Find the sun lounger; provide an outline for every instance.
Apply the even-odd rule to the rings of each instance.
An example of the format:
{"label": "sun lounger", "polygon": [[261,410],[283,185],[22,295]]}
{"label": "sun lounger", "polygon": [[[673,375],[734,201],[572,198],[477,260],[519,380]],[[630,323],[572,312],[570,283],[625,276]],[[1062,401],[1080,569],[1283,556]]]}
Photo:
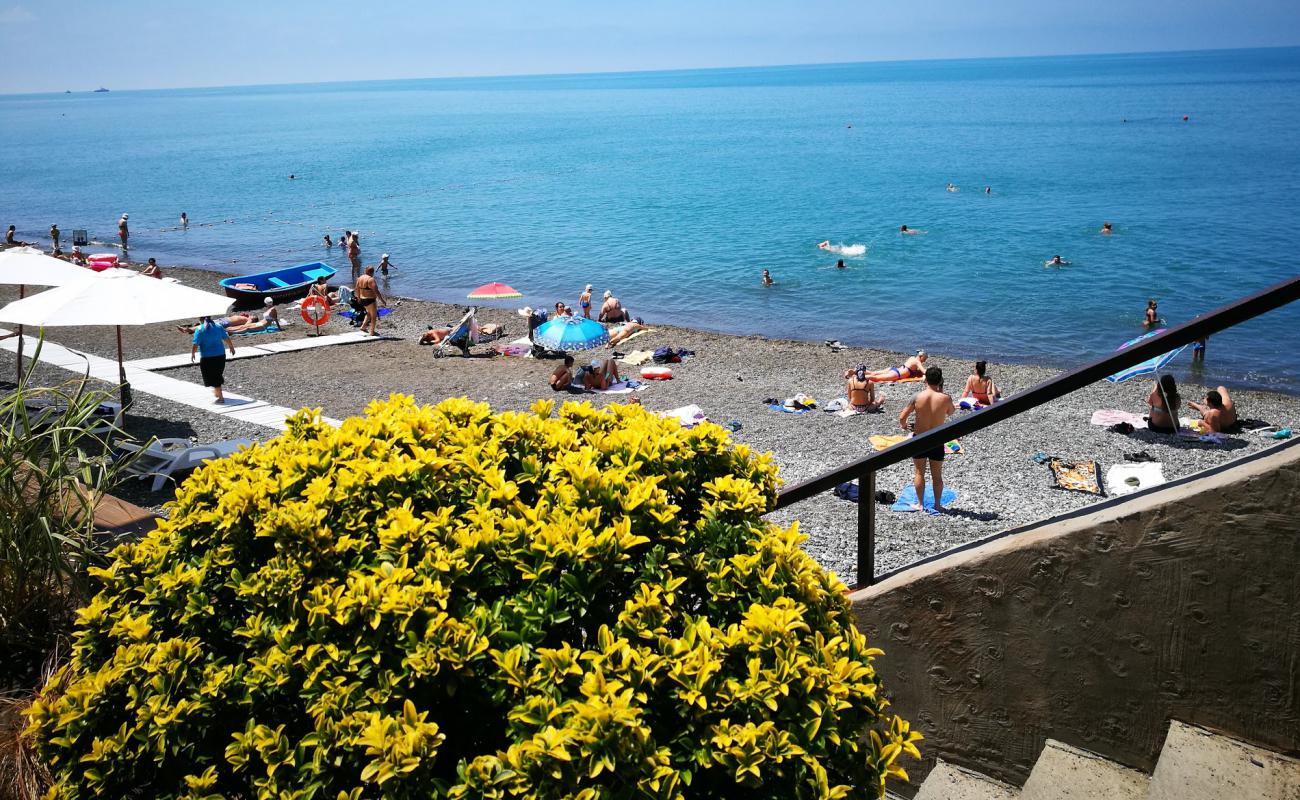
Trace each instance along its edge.
{"label": "sun lounger", "polygon": [[[25,401],[26,421],[29,431],[39,431],[49,426],[59,423],[65,412],[65,408],[62,404],[47,402],[38,399]],[[105,435],[122,428],[123,420],[122,405],[116,402],[102,402],[86,421],[90,434]],[[23,420],[19,417],[15,422],[16,428],[23,425]]]}
{"label": "sun lounger", "polygon": [[152,440],[146,446],[122,441],[117,444],[118,453],[139,453],[125,471],[139,478],[155,477],[151,489],[158,492],[173,474],[198,467],[208,460],[225,457],[233,454],[243,447],[253,445],[249,439],[235,439],[222,441],[207,445],[193,445],[188,439],[167,438]]}

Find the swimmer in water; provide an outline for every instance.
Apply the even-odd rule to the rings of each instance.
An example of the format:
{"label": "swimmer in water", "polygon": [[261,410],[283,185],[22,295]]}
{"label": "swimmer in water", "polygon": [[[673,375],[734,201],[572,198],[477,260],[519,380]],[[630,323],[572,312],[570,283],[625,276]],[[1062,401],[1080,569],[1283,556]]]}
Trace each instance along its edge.
{"label": "swimmer in water", "polygon": [[769,269],[763,269],[762,274],[762,286],[770,286],[774,285],[774,281],[770,274]]}
{"label": "swimmer in water", "polygon": [[1044,262],[1045,267],[1060,266],[1066,266],[1071,264],[1071,262],[1062,259],[1061,255],[1054,255],[1051,260]]}
{"label": "swimmer in water", "polygon": [[831,245],[829,240],[825,240],[817,244],[817,248],[824,250],[831,250]]}
{"label": "swimmer in water", "polygon": [[946,185],[946,191],[950,192],[950,193],[958,191],[958,188],[951,182]]}
{"label": "swimmer in water", "polygon": [[296,179],[296,175],[294,174],[290,174],[288,177],[289,180],[294,180]]}
{"label": "swimmer in water", "polygon": [[900,225],[900,234],[907,235],[918,235],[924,233],[924,231],[917,229],[910,229],[906,224]]}
{"label": "swimmer in water", "polygon": [[991,195],[991,188],[992,187],[986,186],[983,192],[987,195]]}
{"label": "swimmer in water", "polygon": [[1144,326],[1148,328],[1152,328],[1162,323],[1157,311],[1157,301],[1151,298],[1145,311],[1144,322]]}
{"label": "swimmer in water", "polygon": [[182,228],[188,228],[188,217],[186,212],[181,212],[179,221]]}
{"label": "swimmer in water", "polygon": [[837,269],[845,269],[846,267],[843,259],[838,259],[836,266]]}
{"label": "swimmer in water", "polygon": [[1104,222],[1102,227],[1100,233],[1104,235],[1111,235],[1113,232],[1112,223],[1108,222]]}

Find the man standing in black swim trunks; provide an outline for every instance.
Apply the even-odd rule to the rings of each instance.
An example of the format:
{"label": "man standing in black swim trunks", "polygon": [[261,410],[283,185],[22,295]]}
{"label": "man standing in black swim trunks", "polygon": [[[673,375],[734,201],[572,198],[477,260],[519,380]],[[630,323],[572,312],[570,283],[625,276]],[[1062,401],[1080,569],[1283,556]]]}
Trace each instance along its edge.
{"label": "man standing in black swim trunks", "polygon": [[[908,430],[908,418],[915,414],[914,433],[919,435],[943,424],[955,410],[952,398],[943,391],[943,377],[940,368],[931,365],[925,372],[926,388],[914,397],[902,411],[899,418],[900,424],[904,430]],[[933,509],[925,509],[929,513],[936,515],[943,513],[942,502],[943,481],[942,476],[942,466],[945,454],[942,444],[934,450],[913,459],[914,469],[914,485],[918,504],[924,508],[925,466],[929,462],[934,501]]]}

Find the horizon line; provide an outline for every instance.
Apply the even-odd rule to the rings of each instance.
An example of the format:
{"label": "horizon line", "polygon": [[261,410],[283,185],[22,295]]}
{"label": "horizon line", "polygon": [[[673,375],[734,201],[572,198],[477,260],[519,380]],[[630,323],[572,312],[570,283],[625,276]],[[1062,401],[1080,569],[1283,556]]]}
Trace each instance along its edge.
{"label": "horizon line", "polygon": [[[857,61],[799,62],[776,64],[745,64],[698,67],[679,67],[648,69],[606,70],[547,73],[516,73],[374,78],[316,81],[216,84],[164,87],[137,87],[122,89],[109,89],[104,93],[121,92],[182,91],[220,89],[238,89],[319,86],[427,81],[486,80],[506,80],[528,78],[562,78],[643,75],[791,68],[976,61],[1001,61],[1039,59],[1059,59],[1097,56],[1104,57],[1240,52],[1251,51],[1300,49],[1298,44],[1249,47],[1206,48],[1130,51],[1103,51],[1072,53],[1036,53],[1016,55],[871,59]],[[55,90],[8,92],[0,93],[0,97],[97,93],[97,89]]]}

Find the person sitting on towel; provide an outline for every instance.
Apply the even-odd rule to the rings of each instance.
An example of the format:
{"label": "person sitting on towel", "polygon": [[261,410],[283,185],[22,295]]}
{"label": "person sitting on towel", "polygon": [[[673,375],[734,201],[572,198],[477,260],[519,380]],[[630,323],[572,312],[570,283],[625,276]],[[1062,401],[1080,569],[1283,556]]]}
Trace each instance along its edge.
{"label": "person sitting on towel", "polygon": [[574,358],[570,355],[565,355],[563,361],[552,373],[548,381],[553,391],[563,391],[572,388],[576,382],[574,371]]}
{"label": "person sitting on towel", "polygon": [[927,355],[924,350],[918,350],[915,356],[908,358],[904,364],[900,366],[869,373],[866,376],[868,380],[876,382],[890,382],[908,379],[915,379],[923,377],[925,373],[925,364],[927,360]]}
{"label": "person sitting on towel", "polygon": [[593,360],[590,366],[581,367],[575,374],[575,382],[580,381],[583,389],[592,390],[604,390],[621,380],[616,363],[613,359],[606,358]]}
{"label": "person sitting on towel", "polygon": [[857,412],[862,413],[879,410],[884,405],[884,397],[877,399],[874,394],[874,383],[867,378],[867,371],[865,365],[860,365],[847,377],[847,395],[850,406]]}
{"label": "person sitting on towel", "polygon": [[1225,386],[1220,386],[1213,390],[1207,392],[1205,404],[1189,402],[1188,406],[1200,413],[1204,422],[1212,432],[1220,433],[1235,428],[1239,422],[1235,409],[1235,404]]}
{"label": "person sitting on towel", "polygon": [[626,323],[610,334],[609,342],[610,346],[615,345],[629,338],[634,334],[641,331],[649,330],[640,317]]}
{"label": "person sitting on towel", "polygon": [[1177,432],[1177,415],[1180,405],[1180,398],[1174,376],[1165,373],[1155,384],[1148,398],[1150,412],[1147,417],[1148,429],[1160,433],[1172,434]]}
{"label": "person sitting on towel", "polygon": [[1000,390],[986,374],[986,361],[976,361],[972,373],[967,379],[961,399],[972,398],[982,405],[990,405],[1002,397]]}

